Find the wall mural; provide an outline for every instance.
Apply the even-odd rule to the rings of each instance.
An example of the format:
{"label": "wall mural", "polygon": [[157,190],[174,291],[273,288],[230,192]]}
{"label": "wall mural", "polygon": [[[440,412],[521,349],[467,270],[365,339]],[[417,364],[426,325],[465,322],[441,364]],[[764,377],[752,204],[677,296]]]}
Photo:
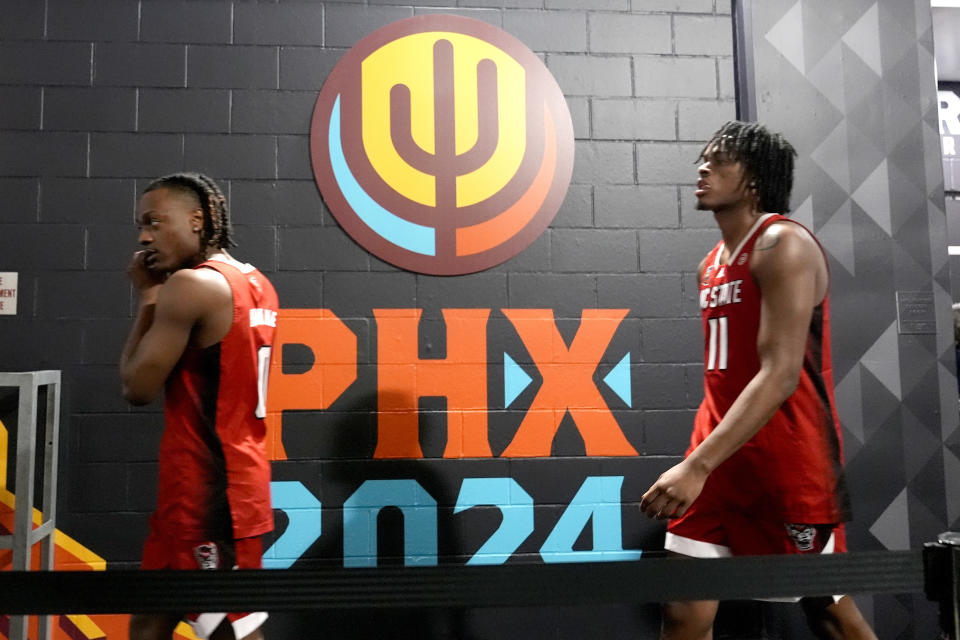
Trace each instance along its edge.
{"label": "wall mural", "polygon": [[368,35],[343,56],[326,80],[313,113],[311,146],[314,174],[326,202],[342,227],[362,246],[381,259],[408,270],[437,275],[454,275],[479,271],[501,263],[521,252],[546,229],[564,199],[573,167],[573,131],[568,108],[559,87],[539,58],[516,38],[482,21],[455,16],[425,15],[395,22]]}

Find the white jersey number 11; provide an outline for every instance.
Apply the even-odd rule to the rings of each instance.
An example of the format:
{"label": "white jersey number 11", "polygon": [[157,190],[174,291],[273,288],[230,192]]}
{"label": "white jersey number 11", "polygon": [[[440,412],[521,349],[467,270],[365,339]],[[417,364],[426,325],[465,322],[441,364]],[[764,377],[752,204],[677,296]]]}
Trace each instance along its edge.
{"label": "white jersey number 11", "polygon": [[727,322],[728,318],[724,316],[708,318],[709,334],[709,341],[706,368],[708,371],[717,370],[727,370],[728,348],[728,335]]}

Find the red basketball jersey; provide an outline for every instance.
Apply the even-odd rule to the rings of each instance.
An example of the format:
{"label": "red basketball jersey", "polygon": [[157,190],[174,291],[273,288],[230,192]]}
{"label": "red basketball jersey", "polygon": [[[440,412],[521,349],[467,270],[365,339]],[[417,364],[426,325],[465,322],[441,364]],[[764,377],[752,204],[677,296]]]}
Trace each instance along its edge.
{"label": "red basketball jersey", "polygon": [[151,524],[157,529],[184,540],[230,539],[260,535],[274,528],[270,499],[270,465],[265,453],[265,409],[266,383],[279,303],[273,285],[250,264],[239,268],[222,261],[208,260],[195,268],[212,268],[226,277],[233,295],[233,322],[226,336],[218,343],[204,349],[188,346],[167,382],[165,390],[165,427],[160,446],[158,505]]}
{"label": "red basketball jersey", "polygon": [[[836,523],[848,519],[849,503],[843,480],[841,435],[833,394],[828,298],[813,310],[799,384],[794,392],[760,431],[711,474],[711,483],[719,483],[735,507],[747,509],[758,516],[796,523]],[[766,227],[775,222],[794,222],[780,215],[768,214],[759,219],[740,246],[731,252],[727,264],[721,264],[722,241],[708,254],[698,291],[704,330],[704,398],[697,414],[688,454],[709,435],[760,368],[757,343],[761,309],[761,292],[750,272],[750,258],[756,241]]]}

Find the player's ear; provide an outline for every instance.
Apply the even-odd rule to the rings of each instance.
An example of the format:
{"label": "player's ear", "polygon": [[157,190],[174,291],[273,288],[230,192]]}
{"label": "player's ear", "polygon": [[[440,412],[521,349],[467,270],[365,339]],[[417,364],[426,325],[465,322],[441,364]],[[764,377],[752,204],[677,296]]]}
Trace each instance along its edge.
{"label": "player's ear", "polygon": [[190,212],[190,220],[192,231],[199,232],[203,230],[203,211],[198,208]]}

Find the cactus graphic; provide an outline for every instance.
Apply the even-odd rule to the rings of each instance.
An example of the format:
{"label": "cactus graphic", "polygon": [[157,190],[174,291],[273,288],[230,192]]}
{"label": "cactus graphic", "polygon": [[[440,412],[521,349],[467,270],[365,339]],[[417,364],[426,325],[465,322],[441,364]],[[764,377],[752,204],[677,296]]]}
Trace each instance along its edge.
{"label": "cactus graphic", "polygon": [[[453,45],[447,40],[440,39],[433,46],[434,105],[434,152],[427,152],[413,140],[410,89],[404,84],[395,84],[390,90],[391,110],[390,132],[392,142],[399,155],[412,167],[435,177],[436,201],[440,225],[437,229],[438,236],[454,233],[457,204],[457,178],[476,170],[490,160],[496,148],[499,134],[498,117],[497,68],[492,60],[484,59],[477,63],[478,129],[477,140],[468,151],[458,154],[456,150],[456,130]],[[440,241],[437,245],[452,247],[454,243]]]}

